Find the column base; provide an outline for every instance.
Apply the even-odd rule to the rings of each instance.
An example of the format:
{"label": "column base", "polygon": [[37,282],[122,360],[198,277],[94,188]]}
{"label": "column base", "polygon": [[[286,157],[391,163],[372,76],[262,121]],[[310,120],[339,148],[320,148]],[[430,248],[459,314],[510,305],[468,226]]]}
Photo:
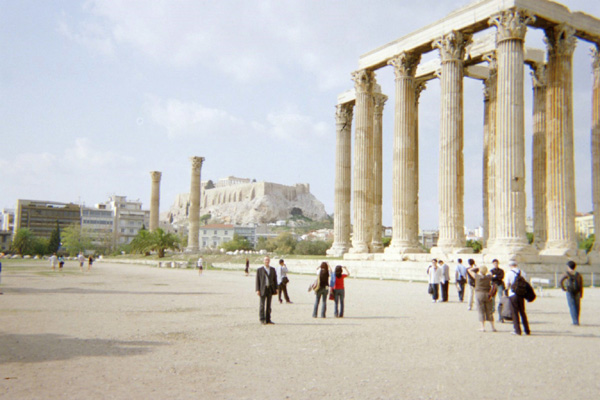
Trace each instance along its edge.
{"label": "column base", "polygon": [[384,248],[382,243],[380,242],[372,242],[370,247],[371,251],[371,253],[382,253],[384,252]]}
{"label": "column base", "polygon": [[348,253],[353,254],[368,254],[369,252],[369,247],[367,243],[365,242],[353,242],[351,247],[348,252]]}
{"label": "column base", "polygon": [[545,248],[538,254],[545,256],[558,256],[575,257],[579,256],[580,249],[578,249],[575,243],[567,243],[560,241],[562,242],[547,242]]}
{"label": "column base", "polygon": [[184,252],[187,253],[199,253],[200,251],[199,247],[187,247]]}
{"label": "column base", "polygon": [[537,255],[538,251],[532,246],[527,243],[526,239],[522,240],[518,239],[496,239],[492,247],[485,249],[483,253],[486,255],[499,254],[511,255],[516,256],[521,255],[528,256],[533,255]]}
{"label": "column base", "polygon": [[326,255],[329,257],[341,257],[346,253],[349,251],[349,245],[344,243],[342,243],[336,242],[338,243],[333,243],[332,247],[326,251]]}
{"label": "column base", "polygon": [[408,242],[404,242],[396,243],[392,240],[392,242],[389,247],[384,250],[384,254],[397,254],[420,253],[424,253],[423,249],[420,245],[413,243]]}
{"label": "column base", "polygon": [[473,253],[473,249],[469,247],[452,247],[440,246],[436,246],[431,248],[430,252],[431,254],[447,256],[453,254],[471,254]]}

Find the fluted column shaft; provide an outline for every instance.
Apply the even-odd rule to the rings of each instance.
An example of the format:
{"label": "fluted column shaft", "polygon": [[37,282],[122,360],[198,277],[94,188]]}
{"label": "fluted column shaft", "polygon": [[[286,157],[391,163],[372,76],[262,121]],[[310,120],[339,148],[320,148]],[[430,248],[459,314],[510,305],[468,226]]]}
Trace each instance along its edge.
{"label": "fluted column shaft", "polygon": [[374,100],[373,143],[373,159],[372,163],[373,169],[373,208],[372,210],[373,216],[371,240],[371,251],[374,253],[379,253],[383,251],[382,236],[382,172],[382,139],[383,129],[382,125],[383,109],[388,97],[380,93],[374,93]]}
{"label": "fluted column shaft", "polygon": [[497,65],[495,53],[486,56],[489,66],[489,76],[484,82],[484,140],[483,163],[483,180],[482,184],[483,192],[483,210],[484,220],[483,224],[484,232],[484,247],[488,248],[492,246],[495,238],[495,174],[495,140],[496,118],[497,80]]}
{"label": "fluted column shaft", "polygon": [[369,204],[372,173],[372,167],[370,163],[372,151],[373,121],[373,98],[374,72],[366,70],[361,70],[352,74],[355,82],[356,106],[354,163],[354,185],[353,189],[354,209],[354,222],[351,253],[368,253],[371,239],[369,232],[372,221],[372,214],[368,214],[371,208]]}
{"label": "fluted column shaft", "polygon": [[439,226],[440,230],[437,248],[432,249],[433,252],[451,253],[465,248],[464,219],[464,189],[463,138],[463,68],[464,48],[467,42],[466,37],[460,32],[454,31],[433,42],[433,47],[439,48],[441,57],[441,111],[440,134],[439,193]]}
{"label": "fluted column shaft", "polygon": [[593,204],[595,237],[594,252],[600,254],[600,44],[597,44],[592,50],[592,54],[593,60],[592,64],[593,70],[592,115],[591,143],[592,149],[592,200]]}
{"label": "fluted column shaft", "polygon": [[415,75],[417,66],[420,60],[420,54],[402,53],[388,62],[394,67],[395,77],[395,94],[396,98],[395,107],[393,161],[393,235],[391,244],[386,253],[400,254],[407,252],[422,252],[418,242],[418,163],[417,108]]}
{"label": "fluted column shaft", "polygon": [[546,218],[547,214],[546,205],[546,68],[545,64],[537,64],[532,66],[533,90],[533,143],[532,166],[533,202],[534,244],[537,249],[544,249],[547,238],[547,225]]}
{"label": "fluted column shaft", "polygon": [[190,200],[188,242],[187,251],[192,252],[198,252],[200,247],[199,244],[199,223],[200,213],[201,169],[204,159],[203,157],[191,157],[192,168],[191,169]]}
{"label": "fluted column shaft", "polygon": [[576,42],[574,29],[566,25],[562,24],[546,30],[546,41],[548,49],[547,80],[546,122],[547,136],[546,150],[547,158],[547,176],[546,187],[548,236],[546,246],[543,254],[562,255],[575,255],[577,251],[575,231],[575,197],[573,128],[572,83],[572,57]]}
{"label": "fluted column shaft", "polygon": [[336,105],[336,163],[335,182],[334,205],[334,243],[327,253],[328,255],[338,257],[347,252],[350,246],[350,228],[351,182],[351,166],[352,162],[351,147],[351,132],[354,104],[350,103]]}
{"label": "fluted column shaft", "polygon": [[159,227],[160,188],[161,172],[157,171],[150,171],[152,183],[151,189],[150,212],[149,230],[152,231]]}
{"label": "fluted column shaft", "polygon": [[495,197],[495,228],[494,251],[501,253],[517,254],[531,251],[526,236],[526,228],[525,160],[524,122],[524,47],[524,39],[530,17],[520,10],[509,10],[496,15],[489,22],[497,26],[497,88],[495,165],[496,190]]}

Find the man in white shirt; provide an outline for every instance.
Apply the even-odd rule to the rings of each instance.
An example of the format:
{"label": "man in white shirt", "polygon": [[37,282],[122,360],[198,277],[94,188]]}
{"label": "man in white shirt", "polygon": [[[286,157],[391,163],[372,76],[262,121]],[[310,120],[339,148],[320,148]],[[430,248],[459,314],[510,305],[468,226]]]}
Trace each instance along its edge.
{"label": "man in white shirt", "polygon": [[517,295],[514,290],[514,284],[518,276],[526,278],[526,274],[518,268],[518,265],[516,261],[509,261],[509,267],[511,268],[507,275],[507,290],[512,308],[513,325],[514,329],[513,334],[518,335],[522,335],[519,318],[520,318],[523,325],[523,329],[526,335],[530,335],[530,330],[527,317],[525,310],[525,299],[522,297]]}
{"label": "man in white shirt", "polygon": [[450,278],[449,270],[449,266],[441,260],[439,260],[438,263],[441,270],[441,292],[442,302],[448,302],[448,297],[449,299],[448,293]]}

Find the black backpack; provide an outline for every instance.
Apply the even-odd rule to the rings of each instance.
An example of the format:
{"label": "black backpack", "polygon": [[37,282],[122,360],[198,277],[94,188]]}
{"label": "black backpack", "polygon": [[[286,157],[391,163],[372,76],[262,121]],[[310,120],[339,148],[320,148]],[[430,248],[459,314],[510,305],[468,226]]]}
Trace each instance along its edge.
{"label": "black backpack", "polygon": [[580,286],[579,281],[577,278],[579,274],[576,271],[575,274],[568,274],[569,276],[569,280],[567,286],[567,291],[572,294],[577,294],[581,291],[581,287]]}
{"label": "black backpack", "polygon": [[516,276],[516,277],[512,286],[514,293],[518,296],[524,298],[529,302],[535,301],[536,296],[535,291],[526,279],[522,277],[520,271]]}

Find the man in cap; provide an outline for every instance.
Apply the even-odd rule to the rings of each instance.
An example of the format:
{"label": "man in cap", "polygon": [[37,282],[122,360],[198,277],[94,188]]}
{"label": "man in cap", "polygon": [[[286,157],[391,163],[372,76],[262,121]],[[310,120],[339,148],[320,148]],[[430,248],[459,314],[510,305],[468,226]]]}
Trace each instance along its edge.
{"label": "man in cap", "polygon": [[511,268],[507,275],[507,289],[512,308],[513,325],[514,329],[513,334],[517,335],[521,335],[522,333],[520,325],[520,319],[523,325],[523,329],[526,335],[530,335],[530,330],[525,309],[525,301],[524,297],[518,296],[515,292],[513,286],[517,277],[522,276],[525,280],[526,274],[518,268],[517,262],[513,260],[509,262],[509,267]]}

